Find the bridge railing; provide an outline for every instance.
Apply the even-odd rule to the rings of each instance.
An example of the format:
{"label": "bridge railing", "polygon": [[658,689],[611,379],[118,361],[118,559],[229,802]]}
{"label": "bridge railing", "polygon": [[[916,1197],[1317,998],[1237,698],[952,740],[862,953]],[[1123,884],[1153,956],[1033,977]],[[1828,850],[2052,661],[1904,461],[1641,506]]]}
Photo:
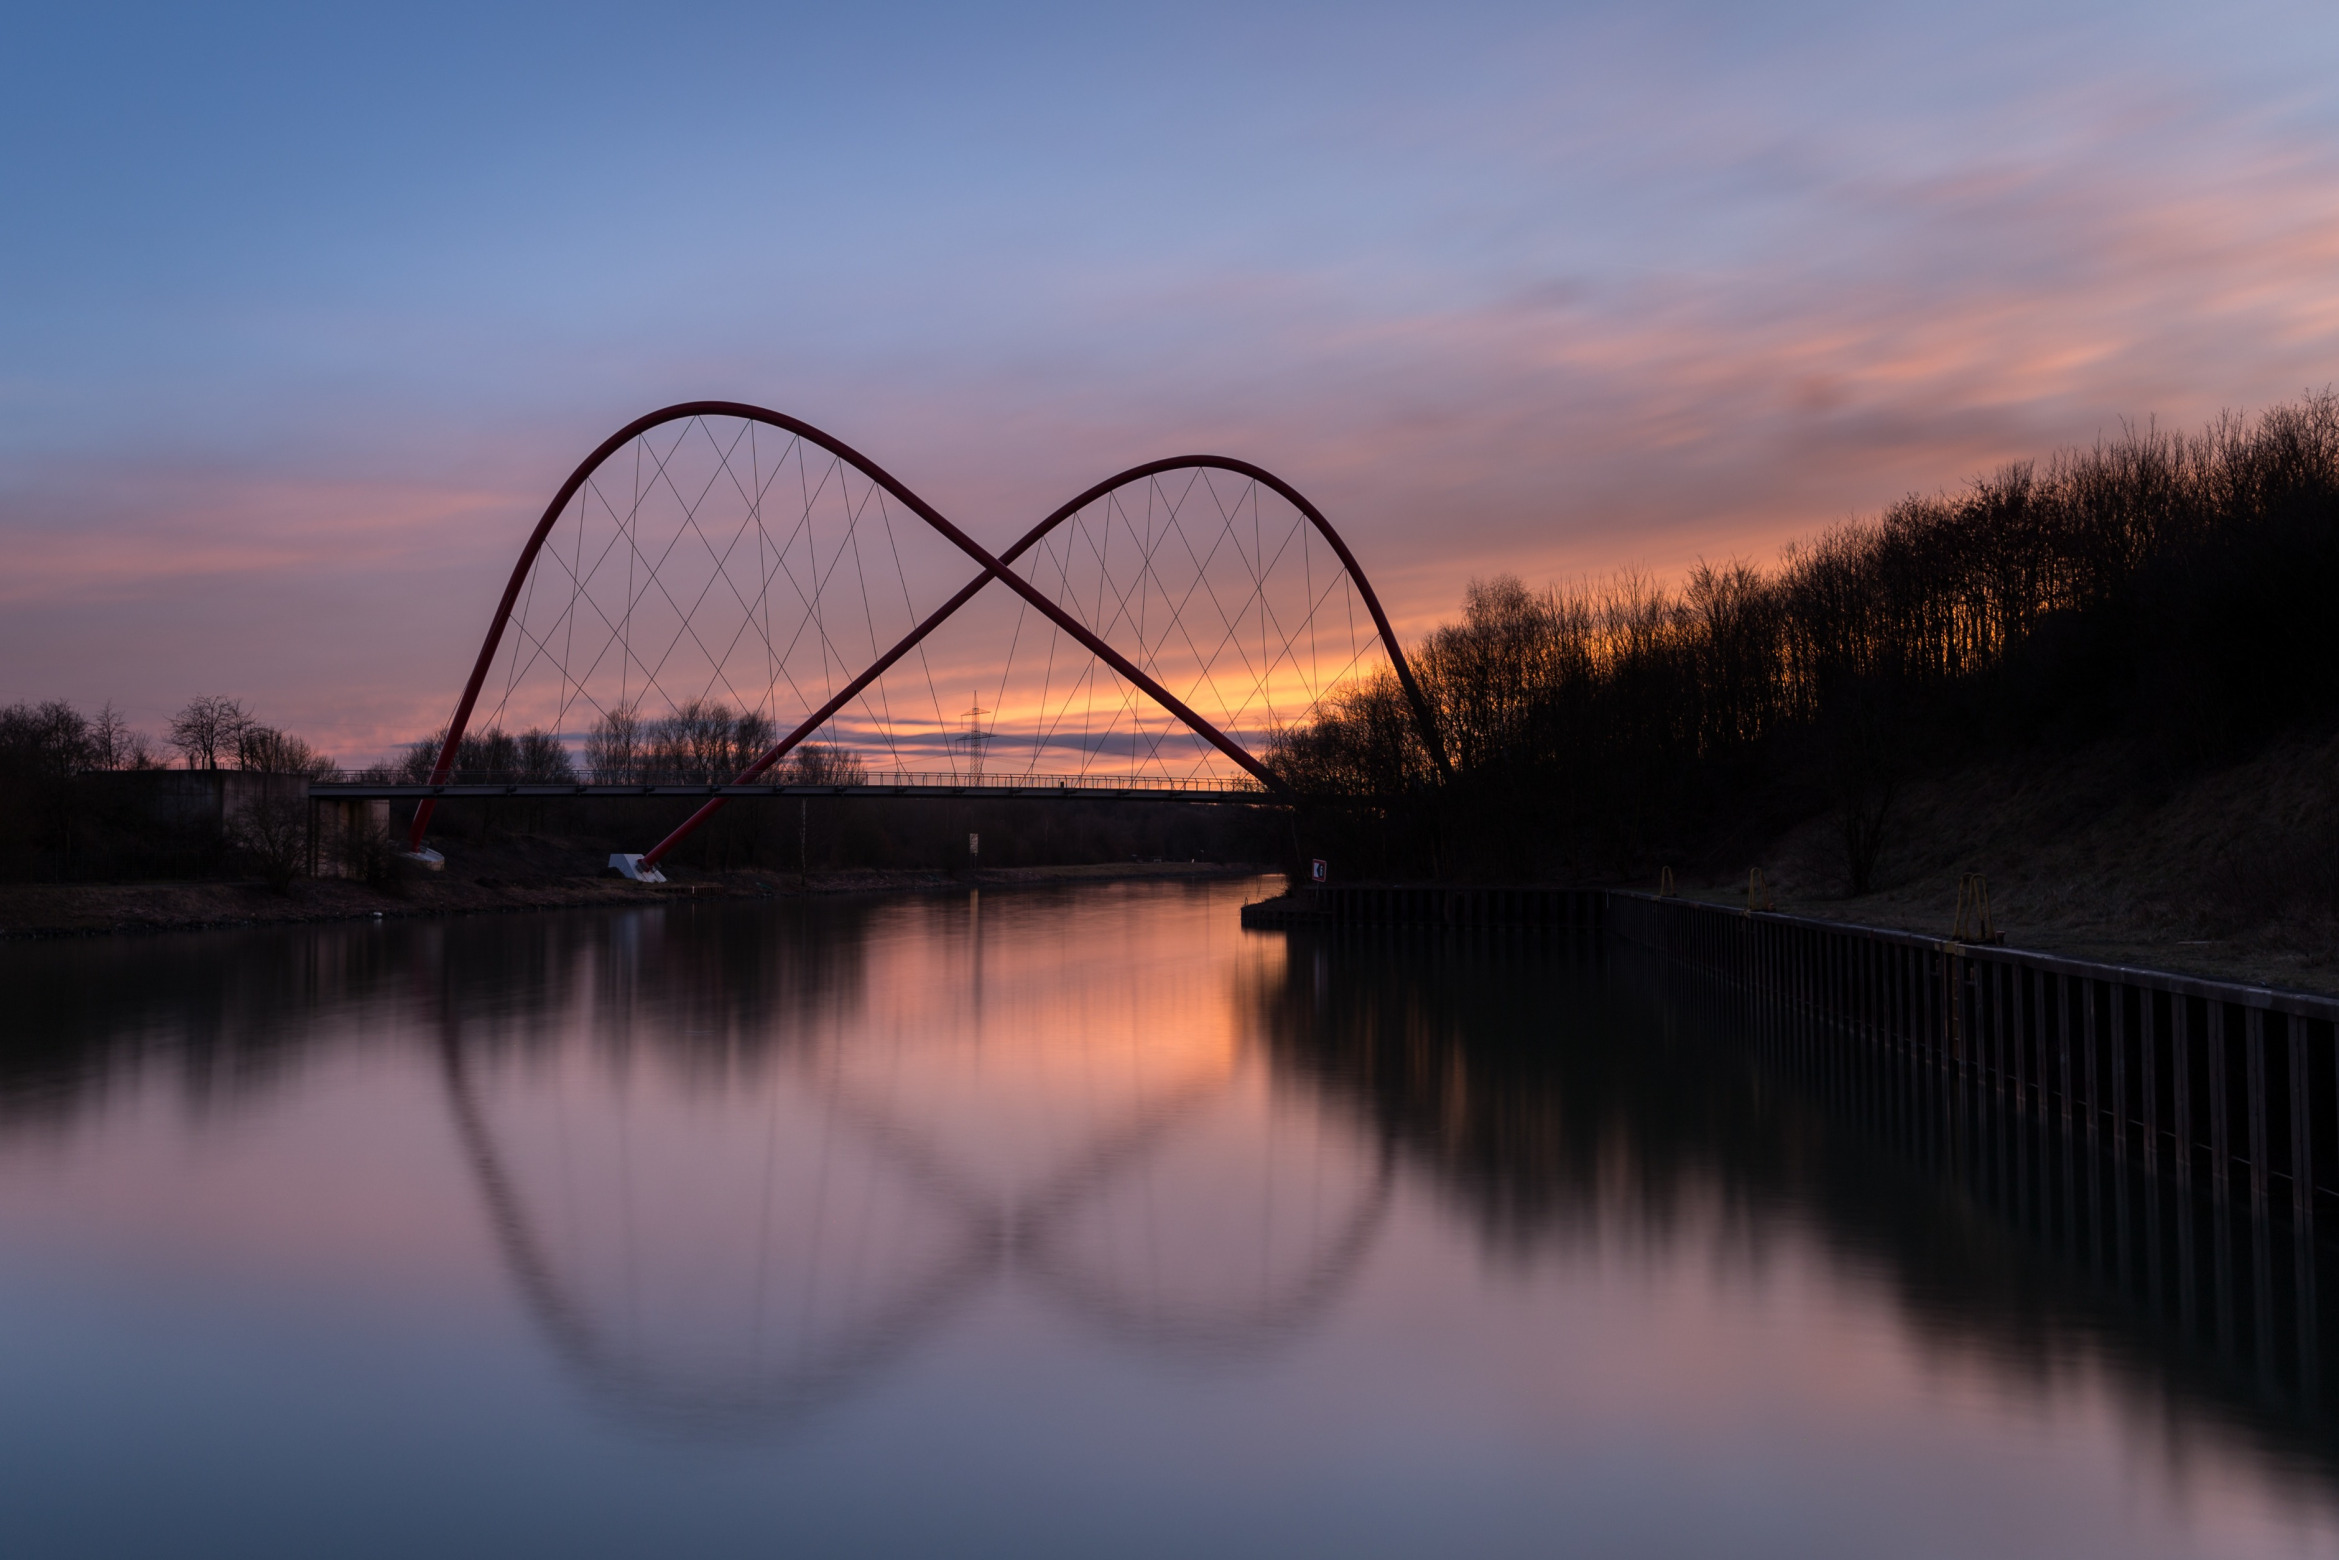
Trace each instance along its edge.
{"label": "bridge railing", "polygon": [[1267,796],[1265,787],[1249,777],[1181,777],[1105,774],[982,773],[892,770],[837,777],[795,778],[784,774],[744,785],[700,775],[652,774],[617,780],[498,770],[457,770],[440,785],[378,770],[333,770],[312,779],[311,795],[331,795],[362,791],[375,795],[424,796],[515,794],[536,796],[833,795],[901,793],[1106,794],[1237,796]]}

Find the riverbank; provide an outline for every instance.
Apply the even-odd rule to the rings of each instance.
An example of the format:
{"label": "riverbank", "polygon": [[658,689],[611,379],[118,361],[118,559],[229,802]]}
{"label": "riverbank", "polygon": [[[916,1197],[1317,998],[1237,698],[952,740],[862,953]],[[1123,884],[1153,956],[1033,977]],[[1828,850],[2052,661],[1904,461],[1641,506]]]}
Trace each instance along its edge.
{"label": "riverbank", "polygon": [[[2078,958],[2303,990],[2339,994],[2339,759],[2339,738],[2318,736],[2277,742],[2245,762],[2204,771],[2173,771],[2152,748],[2117,742],[1984,764],[1912,783],[1894,807],[1875,891],[1856,897],[1843,894],[1841,835],[1835,818],[1813,817],[1752,855],[1780,911],[1943,936],[1954,930],[1961,881],[1975,873],[1987,884],[1994,927],[2016,946]],[[1685,892],[1743,906],[1747,868],[1683,877]]]}
{"label": "riverbank", "polygon": [[[2074,904],[2058,916],[2046,895],[2018,892],[2008,897],[2013,914],[1993,913],[1993,927],[2006,946],[2092,962],[2281,989],[2339,996],[2339,932],[2329,922],[2271,923],[2214,936],[2181,936],[2197,926],[2142,926],[2086,904]],[[1805,895],[1768,889],[1770,908],[1780,913],[1859,926],[1947,938],[1956,928],[1957,878],[1906,886],[1856,899]],[[1745,884],[1681,888],[1680,898],[1737,909],[1746,906]]]}
{"label": "riverbank", "polygon": [[639,884],[621,878],[542,874],[431,874],[378,889],[346,880],[302,879],[281,895],[256,882],[168,882],[112,884],[0,884],[0,938],[48,938],[296,924],[382,917],[414,917],[672,902],[677,898],[739,900],[882,892],[924,892],[1126,880],[1217,879],[1255,876],[1273,869],[1245,863],[1133,862],[997,869],[955,874],[934,870],[847,870],[806,875],[755,870],[700,874],[666,885]]}

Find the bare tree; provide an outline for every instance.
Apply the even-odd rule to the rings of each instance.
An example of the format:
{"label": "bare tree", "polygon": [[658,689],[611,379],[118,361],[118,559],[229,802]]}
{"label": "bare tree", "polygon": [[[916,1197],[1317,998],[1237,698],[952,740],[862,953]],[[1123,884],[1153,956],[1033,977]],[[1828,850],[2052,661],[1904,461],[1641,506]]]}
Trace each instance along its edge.
{"label": "bare tree", "polygon": [[115,706],[108,700],[88,725],[90,767],[107,771],[141,770],[161,767],[145,734],[129,726]]}
{"label": "bare tree", "polygon": [[20,703],[0,709],[0,767],[13,774],[61,781],[92,764],[92,746],[88,721],[66,701],[52,700],[40,704]]}
{"label": "bare tree", "polygon": [[223,760],[235,757],[237,741],[253,721],[237,700],[218,696],[200,696],[190,700],[170,721],[167,741],[184,756],[189,769],[218,770]]}
{"label": "bare tree", "polygon": [[[1959,761],[1986,746],[2125,730],[2177,764],[2229,759],[2298,721],[2328,722],[2339,709],[2339,637],[2329,633],[2327,600],[2339,558],[2339,397],[2325,391],[2252,419],[2225,417],[2191,438],[2150,429],[2040,463],[2016,462],[1956,493],[1910,496],[1870,522],[1841,526],[1791,548],[1777,569],[1701,565],[1676,589],[1634,579],[1535,593],[1507,576],[1471,584],[1462,620],[1433,630],[1413,652],[1413,666],[1457,773],[1435,817],[1477,872],[1613,869],[1689,836],[1728,841],[1763,804],[1830,797],[1843,838],[1845,876],[1856,893],[1872,887],[1891,842],[1902,785],[1929,764]],[[1370,674],[1322,699],[1305,724],[1276,734],[1270,761],[1295,784],[1391,795],[1422,760],[1383,683]]]}
{"label": "bare tree", "polygon": [[791,756],[791,782],[801,784],[852,785],[866,784],[868,778],[866,766],[854,751],[840,744],[808,742],[798,747]]}
{"label": "bare tree", "polygon": [[693,698],[684,701],[646,727],[647,758],[652,771],[659,779],[706,783],[726,782],[735,771],[733,755],[735,715],[721,700]]}
{"label": "bare tree", "polygon": [[[494,725],[466,733],[456,745],[448,776],[459,784],[515,780],[561,783],[575,780],[576,764],[556,732],[532,727],[515,736]],[[443,728],[438,734],[409,743],[398,758],[372,767],[366,772],[410,784],[430,781],[446,741]]]}
{"label": "bare tree", "polygon": [[631,783],[639,778],[645,758],[645,731],[637,712],[629,706],[620,706],[603,713],[585,740],[586,767],[592,782],[602,784]]}
{"label": "bare tree", "polygon": [[756,761],[773,745],[777,734],[771,719],[757,712],[749,711],[739,715],[733,733],[734,750],[730,760],[730,767],[734,774]]}
{"label": "bare tree", "polygon": [[305,872],[308,847],[308,810],[303,800],[286,789],[267,784],[258,796],[241,808],[230,821],[230,842],[276,893],[289,893],[291,883]]}
{"label": "bare tree", "polygon": [[523,780],[540,783],[565,783],[575,779],[575,766],[566,747],[553,731],[531,727],[516,739],[517,773]]}
{"label": "bare tree", "polygon": [[377,889],[394,890],[399,882],[398,869],[404,842],[387,829],[369,822],[346,830],[339,844],[343,867],[348,876]]}
{"label": "bare tree", "polygon": [[249,723],[238,733],[236,743],[237,767],[242,770],[272,774],[322,776],[332,773],[336,767],[331,757],[316,751],[303,739],[264,725]]}

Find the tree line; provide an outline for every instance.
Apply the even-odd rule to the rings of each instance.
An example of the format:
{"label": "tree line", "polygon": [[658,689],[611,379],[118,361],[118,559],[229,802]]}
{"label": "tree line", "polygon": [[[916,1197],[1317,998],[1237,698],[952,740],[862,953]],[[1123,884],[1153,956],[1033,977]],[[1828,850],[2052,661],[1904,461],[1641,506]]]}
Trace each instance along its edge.
{"label": "tree line", "polygon": [[67,700],[27,701],[0,707],[0,876],[37,878],[136,875],[210,875],[237,853],[249,856],[262,835],[271,876],[295,857],[285,842],[292,830],[265,786],[260,794],[268,804],[225,820],[225,830],[205,830],[102,777],[177,767],[214,773],[225,771],[300,779],[332,773],[334,760],[299,737],[261,721],[234,698],[208,695],[192,699],[169,719],[161,741],[130,725],[110,702],[88,715]]}
{"label": "tree line", "polygon": [[1726,856],[1824,807],[1836,816],[1846,888],[1872,888],[1903,786],[1916,772],[2040,744],[2129,738],[2148,767],[2179,768],[2235,760],[2278,732],[2339,715],[2339,639],[2326,628],[2339,575],[2339,400],[2324,392],[2252,417],[2222,416],[2194,435],[2147,428],[2045,461],[2014,463],[1956,493],[1908,497],[1879,516],[1791,546],[1775,568],[1705,563],[1671,586],[1637,576],[1536,592],[1511,575],[1471,583],[1460,619],[1431,631],[1410,658],[1455,773],[1443,788],[1397,682],[1388,672],[1347,687],[1275,743],[1272,763],[1299,789],[1389,798],[1372,820],[1320,816],[1311,827],[1385,870],[1545,876],[1653,873],[1657,860]]}
{"label": "tree line", "polygon": [[[693,697],[662,716],[644,718],[635,706],[620,706],[598,714],[582,740],[581,763],[558,734],[539,727],[510,733],[495,725],[464,733],[448,776],[453,783],[488,782],[631,784],[715,784],[731,782],[779,739],[773,723],[759,712],[735,712],[721,700]],[[849,748],[837,743],[800,743],[768,776],[773,783],[860,784],[867,780],[866,764]],[[396,760],[365,772],[365,777],[400,783],[424,783],[432,777],[445,744],[445,731],[410,744]]]}
{"label": "tree line", "polygon": [[[1535,591],[1511,575],[1471,583],[1459,618],[1428,633],[1410,655],[1453,775],[1442,778],[1395,679],[1385,672],[1341,689],[1271,744],[1270,763],[1304,795],[1370,796],[1375,807],[1309,809],[1290,848],[1341,856],[1345,872],[1517,877],[1652,876],[1657,865],[1742,862],[1787,826],[1825,810],[1835,818],[1845,888],[1873,888],[1911,778],[2031,747],[2119,739],[2133,744],[2139,776],[2233,761],[2279,733],[2339,717],[2339,639],[2325,627],[2339,573],[2339,400],[2327,393],[2185,434],[2150,428],[1995,472],[1954,493],[1910,496],[1878,516],[1791,546],[1775,567],[1703,563],[1675,584],[1634,576]],[[333,760],[229,698],[192,699],[155,743],[106,706],[90,717],[60,701],[0,708],[0,784],[9,828],[70,836],[70,776],[165,765],[319,775]],[[697,699],[655,718],[626,707],[601,713],[575,750],[551,730],[482,728],[459,743],[454,778],[624,784],[728,781],[774,741],[768,719]],[[827,783],[860,779],[866,768],[848,748],[808,743],[774,779]],[[369,776],[420,781],[434,769],[444,737],[419,741]]]}
{"label": "tree line", "polygon": [[199,695],[170,718],[162,745],[128,723],[109,700],[93,715],[85,715],[68,701],[21,702],[0,708],[0,781],[64,777],[80,773],[149,770],[167,767],[173,751],[189,770],[238,770],[280,774],[319,775],[332,772],[334,761],[299,737],[257,720],[236,699]]}

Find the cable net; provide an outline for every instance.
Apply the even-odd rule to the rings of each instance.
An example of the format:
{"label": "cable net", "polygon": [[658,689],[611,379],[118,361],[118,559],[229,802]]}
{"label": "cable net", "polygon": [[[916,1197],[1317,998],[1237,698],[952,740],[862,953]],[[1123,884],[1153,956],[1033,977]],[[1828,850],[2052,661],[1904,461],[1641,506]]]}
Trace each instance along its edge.
{"label": "cable net", "polygon": [[[650,428],[596,466],[547,533],[483,685],[461,766],[612,783],[728,780],[824,705],[978,575],[980,566],[863,470],[815,442],[748,417],[695,416]],[[1307,720],[1330,689],[1387,664],[1360,592],[1324,536],[1273,487],[1225,469],[1185,467],[1129,481],[1091,503],[1012,555],[1011,566],[1054,603],[1251,754],[1262,754],[1278,730]],[[1241,779],[1240,767],[1022,596],[995,580],[843,706],[773,778],[842,781],[912,776],[1207,782]]]}
{"label": "cable net", "polygon": [[[1220,468],[1185,467],[1131,481],[1099,498],[1036,541],[1014,566],[1049,598],[1244,749],[1262,756],[1279,731],[1308,720],[1333,688],[1388,664],[1362,596],[1328,541],[1296,506],[1264,482]],[[1123,772],[1169,779],[1231,776],[1235,767],[1209,741],[1080,646],[1067,632],[1018,601],[996,696],[1015,744],[1002,748],[1034,771]]]}
{"label": "cable net", "polygon": [[[446,1099],[494,1242],[533,1321],[590,1389],[630,1417],[712,1434],[761,1434],[853,1397],[997,1305],[1028,1305],[1159,1357],[1222,1359],[1267,1353],[1298,1340],[1356,1279],[1391,1210],[1392,1162],[1368,1131],[1277,1080],[1269,1049],[1225,987],[1195,980],[1188,951],[1228,901],[1100,900],[1082,916],[1082,951],[1030,931],[1032,910],[987,910],[979,896],[807,913],[793,930],[738,939],[679,938],[659,922],[581,924],[545,949],[541,1002],[526,1012],[451,1004],[438,1011]],[[1289,952],[1280,943],[1244,949],[1248,984],[1276,988]]]}

